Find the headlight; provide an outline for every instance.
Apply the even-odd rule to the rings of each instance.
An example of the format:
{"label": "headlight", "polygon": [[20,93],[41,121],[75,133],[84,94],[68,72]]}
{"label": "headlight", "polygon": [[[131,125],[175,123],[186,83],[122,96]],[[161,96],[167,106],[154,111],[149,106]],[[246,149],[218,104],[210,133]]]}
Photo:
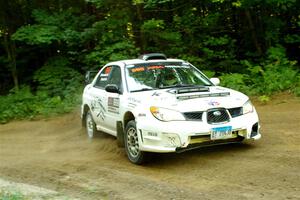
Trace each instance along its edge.
{"label": "headlight", "polygon": [[243,114],[245,114],[253,112],[254,110],[253,106],[250,100],[248,100],[243,106]]}
{"label": "headlight", "polygon": [[150,111],[154,117],[158,119],[158,120],[165,121],[176,121],[185,120],[184,116],[179,112],[173,110],[152,106],[151,108],[150,106]]}

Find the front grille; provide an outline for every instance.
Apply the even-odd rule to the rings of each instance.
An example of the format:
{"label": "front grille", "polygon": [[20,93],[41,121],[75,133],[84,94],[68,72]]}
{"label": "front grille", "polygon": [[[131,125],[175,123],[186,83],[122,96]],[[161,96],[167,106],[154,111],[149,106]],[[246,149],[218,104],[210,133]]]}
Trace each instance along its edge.
{"label": "front grille", "polygon": [[237,117],[241,115],[242,115],[243,111],[242,107],[235,107],[237,108],[232,108],[228,109],[229,112],[232,118]]}
{"label": "front grille", "polygon": [[221,123],[228,122],[229,120],[229,116],[225,108],[218,108],[214,109],[211,109],[207,111],[207,122],[210,124]]}
{"label": "front grille", "polygon": [[199,112],[201,111],[197,112],[186,112],[182,114],[185,116],[186,120],[197,121],[202,121],[202,118],[203,112]]}

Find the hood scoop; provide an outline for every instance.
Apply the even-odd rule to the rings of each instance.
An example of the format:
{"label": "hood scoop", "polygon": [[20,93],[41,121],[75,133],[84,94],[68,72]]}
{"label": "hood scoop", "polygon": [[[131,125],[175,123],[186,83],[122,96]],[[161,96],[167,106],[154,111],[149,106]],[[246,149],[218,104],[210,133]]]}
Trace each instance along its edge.
{"label": "hood scoop", "polygon": [[185,100],[199,98],[214,97],[221,97],[230,96],[230,92],[224,92],[220,93],[216,93],[200,94],[193,95],[181,96],[177,96],[177,99],[180,100]]}
{"label": "hood scoop", "polygon": [[202,87],[191,87],[177,88],[168,90],[169,93],[176,94],[192,93],[195,92],[209,92],[209,87],[205,87],[201,86]]}

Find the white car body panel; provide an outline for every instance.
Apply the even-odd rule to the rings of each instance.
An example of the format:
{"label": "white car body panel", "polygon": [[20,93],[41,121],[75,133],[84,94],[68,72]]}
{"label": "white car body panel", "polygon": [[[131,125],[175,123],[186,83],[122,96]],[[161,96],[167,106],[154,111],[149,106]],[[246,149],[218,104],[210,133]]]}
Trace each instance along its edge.
{"label": "white car body panel", "polygon": [[[252,112],[236,117],[230,117],[229,122],[216,124],[211,124],[207,123],[207,110],[215,108],[231,108],[242,107],[249,99],[246,95],[230,89],[218,86],[209,86],[209,92],[193,92],[181,94],[176,94],[172,93],[171,89],[163,89],[130,93],[127,88],[124,69],[125,65],[140,63],[145,63],[144,60],[135,59],[110,63],[105,66],[118,65],[122,70],[122,81],[124,88],[123,94],[110,93],[102,89],[96,88],[93,86],[101,71],[96,76],[93,82],[85,87],[82,100],[82,112],[81,116],[84,117],[85,105],[91,110],[97,129],[117,137],[117,129],[116,124],[118,121],[122,122],[124,128],[124,117],[125,113],[130,112],[134,115],[138,131],[139,143],[139,147],[141,151],[156,152],[164,153],[169,152],[175,152],[179,149],[183,149],[194,143],[193,137],[205,136],[207,138],[195,144],[199,144],[212,141],[209,138],[211,134],[211,130],[218,127],[231,126],[233,132],[236,131],[236,137],[241,137],[254,140],[260,139],[261,135],[259,132],[259,120],[255,108]],[[150,106],[155,106],[174,110],[183,113],[188,112],[203,111],[202,121],[171,121],[167,122],[161,121],[155,118],[150,111]],[[257,133],[251,137],[252,128],[256,123],[258,124]],[[175,59],[168,59],[169,61],[183,61]],[[156,60],[146,62],[158,62]],[[223,94],[223,97],[217,95]],[[162,62],[167,62],[163,59]]]}

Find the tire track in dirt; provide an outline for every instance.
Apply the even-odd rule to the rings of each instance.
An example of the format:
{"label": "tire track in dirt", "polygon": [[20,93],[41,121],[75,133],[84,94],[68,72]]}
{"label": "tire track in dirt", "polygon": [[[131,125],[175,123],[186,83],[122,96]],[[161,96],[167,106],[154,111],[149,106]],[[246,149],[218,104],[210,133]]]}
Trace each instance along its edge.
{"label": "tire track in dirt", "polygon": [[221,146],[201,149],[180,154],[167,154],[155,155],[150,162],[143,166],[132,165],[127,159],[123,148],[118,148],[114,137],[101,133],[95,138],[90,141],[81,127],[78,111],[66,115],[44,120],[14,122],[0,126],[0,177],[10,180],[27,183],[47,188],[81,199],[234,199],[300,199],[300,176],[299,172],[300,164],[300,136],[299,131],[300,111],[300,104],[299,99],[292,99],[288,96],[276,99],[268,105],[258,105],[257,109],[261,120],[263,138],[259,141],[252,143]]}

